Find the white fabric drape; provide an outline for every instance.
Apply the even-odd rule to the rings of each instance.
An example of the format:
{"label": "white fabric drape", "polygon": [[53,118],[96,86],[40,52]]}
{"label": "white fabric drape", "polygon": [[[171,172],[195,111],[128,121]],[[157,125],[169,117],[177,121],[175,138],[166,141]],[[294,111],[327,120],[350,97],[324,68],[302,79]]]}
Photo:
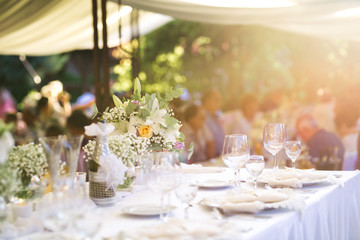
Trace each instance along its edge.
{"label": "white fabric drape", "polygon": [[[195,0],[193,3],[188,0],[145,0],[123,0],[123,3],[141,9],[169,15],[180,19],[192,21],[219,24],[251,25],[256,24],[286,31],[314,36],[336,38],[348,40],[359,41],[360,37],[360,1],[356,0],[293,0],[288,2],[293,4],[293,6],[273,8],[218,7],[206,5],[216,2],[216,1],[207,1]],[[233,0],[234,4],[241,5],[241,1],[248,4],[253,0]],[[257,1],[252,2],[259,2],[259,7],[261,3],[278,2],[275,0]],[[231,2],[229,1],[218,1],[218,6],[223,2]],[[203,5],[198,3],[203,1]]]}
{"label": "white fabric drape", "polygon": [[[249,25],[259,25],[291,32],[320,37],[333,38],[356,41],[360,41],[360,0],[354,0],[217,0],[122,0],[122,3],[146,11],[141,11],[139,23],[140,34],[144,34],[170,21],[173,17],[185,20],[200,22],[220,24]],[[64,52],[79,49],[91,49],[93,45],[92,12],[90,0],[25,0],[15,1],[0,1],[0,54],[8,54],[45,55]],[[120,43],[118,31],[119,8],[116,0],[109,0],[107,5],[108,11],[108,43],[110,47],[116,46]],[[129,6],[120,9],[122,17],[122,42],[130,38]],[[292,3],[287,6],[281,7],[274,7],[279,1]],[[222,7],[214,6],[214,4],[236,4],[235,7]],[[257,8],[248,7],[254,3],[258,3]],[[265,2],[268,6],[259,9]],[[99,33],[101,40],[101,31]]]}
{"label": "white fabric drape", "polygon": [[[28,0],[14,1],[0,1],[0,54],[8,54],[17,55],[21,54],[32,55],[46,55],[66,52],[78,49],[93,49],[92,5],[90,0]],[[124,7],[120,10],[117,3],[113,2],[107,2],[108,46],[113,47],[120,44],[118,29],[120,15],[121,13],[122,31],[122,41],[127,41],[131,38],[130,23],[130,18],[129,14],[132,9],[128,6]],[[145,34],[171,20],[171,17],[153,13],[140,11],[140,27],[139,25],[140,34]],[[101,24],[99,24],[99,36],[100,46],[102,46],[102,40]],[[101,21],[100,2],[99,5],[99,21]]]}

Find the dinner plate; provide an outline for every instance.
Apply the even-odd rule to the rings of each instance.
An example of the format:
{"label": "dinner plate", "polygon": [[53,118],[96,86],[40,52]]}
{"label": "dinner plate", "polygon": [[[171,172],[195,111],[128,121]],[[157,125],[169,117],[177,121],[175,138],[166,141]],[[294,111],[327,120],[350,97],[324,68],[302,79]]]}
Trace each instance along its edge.
{"label": "dinner plate", "polygon": [[[162,211],[161,206],[153,204],[140,204],[142,205],[138,205],[128,206],[123,208],[122,211],[127,214],[137,216],[153,216],[160,215]],[[170,211],[176,208],[176,207],[171,205],[169,206],[164,206],[164,210],[166,211],[168,209]]]}
{"label": "dinner plate", "polygon": [[[302,187],[305,187],[314,185],[322,183],[326,181],[325,177],[324,179],[308,180],[303,180],[301,181]],[[268,184],[268,181],[264,179],[258,179],[257,182],[261,184]]]}
{"label": "dinner plate", "polygon": [[197,181],[196,184],[198,187],[205,188],[221,188],[228,187],[233,185],[233,181],[225,180],[209,179],[207,180]]}

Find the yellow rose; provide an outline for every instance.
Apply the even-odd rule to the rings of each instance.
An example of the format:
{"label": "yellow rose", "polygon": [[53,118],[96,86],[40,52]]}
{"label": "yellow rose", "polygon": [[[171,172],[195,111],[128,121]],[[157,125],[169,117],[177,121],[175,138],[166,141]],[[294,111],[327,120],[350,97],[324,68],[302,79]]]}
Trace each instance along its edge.
{"label": "yellow rose", "polygon": [[148,125],[142,125],[138,130],[140,138],[141,137],[150,138],[152,136],[152,132],[150,126]]}

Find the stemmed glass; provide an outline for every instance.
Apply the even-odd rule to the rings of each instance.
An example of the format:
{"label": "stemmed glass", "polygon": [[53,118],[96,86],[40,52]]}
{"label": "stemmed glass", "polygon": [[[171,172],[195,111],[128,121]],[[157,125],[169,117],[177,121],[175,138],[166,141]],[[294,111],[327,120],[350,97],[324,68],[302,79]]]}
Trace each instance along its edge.
{"label": "stemmed glass", "polygon": [[301,152],[301,142],[299,141],[286,141],[285,146],[285,150],[287,155],[292,161],[292,167],[294,170],[295,166],[295,163],[296,159],[300,156]]}
{"label": "stemmed glass", "polygon": [[58,191],[59,178],[60,170],[61,152],[63,140],[63,136],[58,136],[56,137],[48,137],[40,138],[39,140],[43,147],[47,160],[52,186],[56,193],[57,189]]}
{"label": "stemmed glass", "polygon": [[158,166],[152,170],[148,182],[147,182],[150,189],[154,190],[153,191],[161,194],[161,207],[160,220],[164,222],[168,219],[164,216],[167,215],[167,211],[165,211],[164,202],[165,195],[170,193],[173,190],[180,184],[181,180],[181,172],[179,168],[178,156],[178,153],[168,152],[163,152],[159,153],[156,153],[158,159],[160,160]]}
{"label": "stemmed glass", "polygon": [[77,169],[79,157],[80,149],[84,137],[83,135],[80,135],[76,136],[65,136],[63,139],[63,145],[66,158],[65,157],[68,178],[69,177],[72,181],[72,183],[75,179],[76,169]]}
{"label": "stemmed glass", "polygon": [[250,153],[247,137],[246,135],[240,134],[236,134],[232,135],[226,135],[225,138],[223,147],[222,158],[225,165],[235,171],[235,179],[236,177],[235,185],[236,189],[239,189],[240,187],[241,182],[240,177],[240,170],[245,164],[248,161]]}
{"label": "stemmed glass", "polygon": [[265,166],[264,157],[260,155],[251,155],[249,158],[249,159],[245,165],[248,172],[251,176],[253,179],[254,183],[254,187],[256,190],[257,186],[257,179],[258,177],[262,172]]}
{"label": "stemmed glass", "polygon": [[273,155],[274,161],[273,169],[276,170],[278,169],[278,162],[276,158],[276,154],[283,148],[286,140],[286,133],[285,124],[281,123],[267,123],[264,129],[263,136],[263,141],[265,149],[271,153]]}
{"label": "stemmed glass", "polygon": [[175,191],[176,195],[181,201],[182,202],[186,204],[186,206],[184,209],[184,218],[187,219],[189,218],[188,209],[190,206],[191,201],[196,197],[198,189],[198,186],[194,184],[190,183],[182,183],[177,187]]}

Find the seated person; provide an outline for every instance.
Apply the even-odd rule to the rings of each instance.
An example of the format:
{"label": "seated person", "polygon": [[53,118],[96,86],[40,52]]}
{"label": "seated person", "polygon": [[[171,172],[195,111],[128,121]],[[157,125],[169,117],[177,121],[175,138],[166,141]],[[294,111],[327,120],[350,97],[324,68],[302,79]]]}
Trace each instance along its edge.
{"label": "seated person", "polygon": [[215,148],[213,139],[209,131],[205,125],[205,115],[204,111],[201,107],[194,105],[190,105],[185,111],[184,116],[184,120],[181,130],[185,135],[185,149],[188,149],[190,144],[193,142],[194,144],[194,151],[192,157],[188,159],[188,163],[200,162],[205,161],[215,156]]}
{"label": "seated person", "polygon": [[333,133],[324,130],[319,127],[315,119],[310,115],[306,114],[301,116],[297,119],[296,125],[296,129],[297,133],[301,138],[307,145],[309,149],[309,155],[313,158],[332,157],[332,153],[333,154],[337,153],[337,157],[339,157],[342,161],[344,158],[344,147],[340,139]]}
{"label": "seated person", "polygon": [[221,108],[222,103],[222,99],[220,94],[217,90],[213,89],[206,91],[203,93],[202,100],[202,105],[205,111],[205,124],[209,130],[214,140],[215,146],[215,155],[216,157],[221,155],[225,136],[224,130],[221,124],[219,119],[218,112]]}
{"label": "seated person", "polygon": [[343,170],[355,170],[357,166],[358,156],[357,147],[358,135],[358,131],[356,127],[358,116],[353,110],[358,106],[353,106],[354,102],[349,99],[340,99],[337,103],[334,122],[338,133],[341,138],[343,144],[345,148],[345,153],[343,166]]}

